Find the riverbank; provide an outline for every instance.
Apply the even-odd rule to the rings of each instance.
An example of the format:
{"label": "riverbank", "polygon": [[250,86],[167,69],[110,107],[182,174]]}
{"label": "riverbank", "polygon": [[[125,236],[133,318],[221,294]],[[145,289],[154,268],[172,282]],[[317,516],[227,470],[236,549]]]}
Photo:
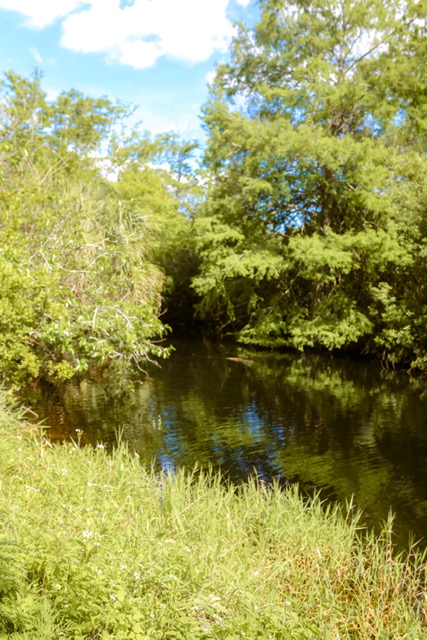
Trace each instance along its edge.
{"label": "riverbank", "polygon": [[0,412],[0,638],[50,640],[218,639],[222,640],[272,638],[279,640],[419,639],[426,637],[424,574],[421,558],[392,557],[390,537],[386,530],[380,539],[369,536],[361,540],[356,517],[344,518],[336,508],[323,511],[319,500],[305,506],[294,489],[286,493],[251,483],[238,491],[221,485],[218,477],[186,473],[159,478],[121,447],[111,456],[100,447],[52,446],[35,431],[28,430],[18,413],[2,403]]}

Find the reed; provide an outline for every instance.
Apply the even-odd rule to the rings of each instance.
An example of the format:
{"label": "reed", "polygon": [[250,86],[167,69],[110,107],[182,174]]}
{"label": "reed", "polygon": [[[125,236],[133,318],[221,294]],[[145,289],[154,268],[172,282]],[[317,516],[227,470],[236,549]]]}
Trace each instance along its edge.
{"label": "reed", "polygon": [[338,507],[323,505],[318,497],[307,503],[302,500],[296,487],[286,491],[254,481],[238,489],[224,485],[214,473],[188,472],[159,476],[151,469],[145,469],[123,443],[110,455],[101,448],[85,448],[72,443],[54,447],[36,431],[26,431],[17,410],[0,407],[0,638],[27,640],[92,640],[217,639],[338,640],[397,639],[418,640],[427,637],[424,557],[412,550],[407,554],[393,555],[390,522],[379,537],[362,531],[354,508],[345,517]]}

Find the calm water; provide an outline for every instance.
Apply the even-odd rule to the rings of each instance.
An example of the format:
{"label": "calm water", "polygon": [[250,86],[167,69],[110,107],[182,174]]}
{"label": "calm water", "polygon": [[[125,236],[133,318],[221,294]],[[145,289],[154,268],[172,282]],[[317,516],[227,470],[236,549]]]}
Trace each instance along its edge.
{"label": "calm water", "polygon": [[120,393],[113,387],[107,388],[94,381],[69,384],[60,395],[46,395],[39,401],[38,410],[49,426],[52,439],[76,438],[76,429],[82,430],[83,443],[114,443],[118,428],[143,461],[171,470],[182,466],[193,467],[196,462],[202,467],[212,466],[220,469],[236,483],[245,479],[255,470],[266,481],[276,478],[299,482],[305,490],[322,489],[326,497],[344,501],[354,494],[354,502],[366,512],[368,522],[375,524],[392,509],[396,514],[396,527],[402,541],[410,531],[427,542],[427,378],[410,379],[405,373],[393,374],[382,370],[377,363],[324,356],[306,356],[245,352],[234,347],[176,342],[176,351],[169,360],[148,369],[149,378],[142,376],[132,392]]}

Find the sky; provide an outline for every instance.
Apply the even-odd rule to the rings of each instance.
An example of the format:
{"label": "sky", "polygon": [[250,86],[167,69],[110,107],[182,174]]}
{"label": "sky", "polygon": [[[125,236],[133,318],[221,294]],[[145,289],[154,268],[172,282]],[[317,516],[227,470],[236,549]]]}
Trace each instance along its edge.
{"label": "sky", "polygon": [[186,137],[204,137],[201,130],[200,110],[208,95],[207,83],[212,80],[216,63],[226,60],[234,22],[253,23],[256,15],[256,0],[0,0],[0,75],[9,69],[28,78],[35,68],[43,73],[42,88],[52,100],[63,90],[76,89],[91,97],[108,96],[111,100],[138,106],[134,119],[142,122],[142,126],[153,133],[174,130]]}

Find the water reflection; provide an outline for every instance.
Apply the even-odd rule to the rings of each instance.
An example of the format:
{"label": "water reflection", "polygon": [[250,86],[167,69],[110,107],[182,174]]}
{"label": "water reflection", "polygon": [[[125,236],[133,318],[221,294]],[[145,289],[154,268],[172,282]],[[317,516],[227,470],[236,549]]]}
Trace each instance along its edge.
{"label": "water reflection", "polygon": [[341,501],[354,494],[355,502],[375,521],[386,518],[389,508],[397,513],[397,525],[400,531],[412,530],[417,537],[427,536],[427,429],[426,420],[427,386],[424,379],[412,380],[404,374],[389,374],[374,363],[341,358],[248,352],[225,346],[178,343],[176,353],[160,367],[149,368],[150,378],[142,378],[131,393],[121,394],[90,380],[67,385],[59,397],[46,395],[39,403],[39,411],[46,419],[53,439],[75,438],[75,428],[81,429],[83,443],[106,442],[113,445],[118,428],[143,461],[171,470],[183,465],[219,468],[235,482],[243,481],[255,470],[264,481],[279,478],[300,482],[306,488],[319,487]]}

